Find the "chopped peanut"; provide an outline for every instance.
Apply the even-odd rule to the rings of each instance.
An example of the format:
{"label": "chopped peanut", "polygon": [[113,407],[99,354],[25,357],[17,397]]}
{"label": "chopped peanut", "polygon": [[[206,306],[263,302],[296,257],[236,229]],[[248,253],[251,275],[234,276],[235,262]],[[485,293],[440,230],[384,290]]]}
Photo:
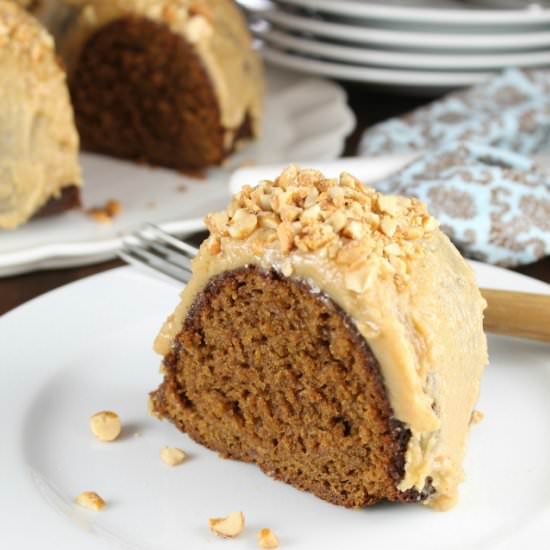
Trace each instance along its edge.
{"label": "chopped peanut", "polygon": [[161,449],[160,454],[161,458],[167,465],[174,466],[178,465],[184,462],[186,455],[184,451],[178,448],[169,447],[165,447]]}
{"label": "chopped peanut", "polygon": [[219,536],[226,538],[233,538],[238,536],[243,531],[245,522],[244,514],[241,512],[234,512],[223,518],[210,518],[208,521],[210,529]]}
{"label": "chopped peanut", "polygon": [[111,442],[118,438],[121,432],[121,423],[119,417],[115,412],[109,411],[102,411],[93,415],[90,419],[90,429],[97,439],[104,442]]}
{"label": "chopped peanut", "polygon": [[106,504],[102,497],[100,497],[97,493],[89,491],[85,491],[78,495],[75,500],[77,504],[81,506],[95,511],[99,511],[104,508]]}
{"label": "chopped peanut", "polygon": [[258,533],[258,546],[263,549],[268,550],[278,548],[279,544],[278,540],[274,533],[270,529],[266,528],[262,528]]}

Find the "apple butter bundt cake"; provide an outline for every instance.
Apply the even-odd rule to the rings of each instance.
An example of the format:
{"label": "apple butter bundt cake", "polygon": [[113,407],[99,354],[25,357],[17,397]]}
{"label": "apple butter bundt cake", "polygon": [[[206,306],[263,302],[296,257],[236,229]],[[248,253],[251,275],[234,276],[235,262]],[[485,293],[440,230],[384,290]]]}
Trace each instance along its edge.
{"label": "apple butter bundt cake", "polygon": [[193,265],[193,278],[182,293],[180,304],[163,326],[154,346],[163,359],[164,382],[150,395],[153,414],[169,420],[197,441],[227,457],[257,463],[267,474],[336,504],[357,508],[383,500],[426,503],[442,510],[455,503],[471,416],[478,396],[480,379],[488,357],[482,324],[484,304],[472,271],[419,200],[379,194],[344,172],[338,180],[325,178],[320,172],[290,167],[278,179],[242,189],[225,211],[207,217],[210,233]]}

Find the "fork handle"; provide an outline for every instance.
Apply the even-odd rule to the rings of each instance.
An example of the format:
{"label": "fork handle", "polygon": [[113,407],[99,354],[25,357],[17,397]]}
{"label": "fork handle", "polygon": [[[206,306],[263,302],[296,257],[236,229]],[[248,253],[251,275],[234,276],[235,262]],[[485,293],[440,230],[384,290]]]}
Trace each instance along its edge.
{"label": "fork handle", "polygon": [[482,289],[482,294],[489,304],[485,312],[484,327],[487,332],[550,342],[550,295],[488,289]]}

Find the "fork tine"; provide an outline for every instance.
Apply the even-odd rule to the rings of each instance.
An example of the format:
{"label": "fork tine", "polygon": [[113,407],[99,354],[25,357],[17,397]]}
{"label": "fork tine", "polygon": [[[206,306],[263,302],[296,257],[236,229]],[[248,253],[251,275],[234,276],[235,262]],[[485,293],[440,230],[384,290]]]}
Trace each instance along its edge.
{"label": "fork tine", "polygon": [[122,246],[118,253],[119,257],[131,264],[140,266],[164,275],[181,282],[186,283],[191,279],[191,262],[198,252],[196,248],[168,234],[153,224],[146,224],[133,233],[123,238]]}
{"label": "fork tine", "polygon": [[156,273],[161,273],[171,278],[183,283],[188,283],[192,274],[185,268],[179,267],[179,268],[144,250],[133,246],[124,245],[117,253],[120,258],[130,264],[145,268]]}
{"label": "fork tine", "polygon": [[148,229],[154,232],[157,237],[163,240],[179,250],[186,253],[192,258],[196,256],[198,252],[198,249],[176,238],[163,230],[159,227],[153,224],[149,223],[144,225],[144,228]]}

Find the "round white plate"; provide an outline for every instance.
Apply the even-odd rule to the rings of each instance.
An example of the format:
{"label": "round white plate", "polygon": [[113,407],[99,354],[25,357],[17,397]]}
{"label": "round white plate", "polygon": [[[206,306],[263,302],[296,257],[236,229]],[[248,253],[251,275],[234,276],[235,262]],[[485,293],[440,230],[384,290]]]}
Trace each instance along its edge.
{"label": "round white plate", "polygon": [[[36,299],[0,318],[0,401],[3,413],[0,485],[1,546],[6,549],[75,550],[124,549],[128,550],[219,549],[248,550],[256,548],[256,531],[268,526],[280,537],[280,548],[293,550],[378,549],[438,550],[546,548],[550,509],[550,347],[501,337],[489,339],[491,363],[484,376],[479,407],[487,418],[472,430],[465,466],[467,476],[458,506],[448,513],[437,513],[419,505],[383,505],[357,512],[337,507],[264,476],[255,466],[222,459],[192,441],[169,424],[159,422],[147,415],[147,394],[160,383],[159,359],[151,350],[152,342],[164,319],[177,302],[179,288],[125,267],[74,283]],[[476,265],[480,284],[525,291],[550,292],[550,286],[504,270]],[[105,408],[119,412],[124,426],[123,439],[109,445],[95,441],[88,428],[88,416]],[[241,538],[231,541],[217,539],[208,529],[207,518],[239,510],[245,512],[247,527]],[[83,490],[95,490],[109,502],[105,510],[97,514],[79,508],[72,501]],[[169,468],[160,461],[159,449],[165,445],[182,447],[191,458],[178,468]]]}
{"label": "round white plate", "polygon": [[478,50],[489,51],[501,50],[510,51],[542,49],[550,47],[550,30],[533,31],[522,33],[487,33],[474,34],[463,32],[445,32],[439,27],[436,32],[416,31],[411,31],[403,29],[380,29],[364,24],[356,20],[349,23],[328,21],[293,13],[287,13],[278,9],[259,11],[258,16],[282,28],[334,39],[339,42],[384,46],[390,48],[407,48],[419,50],[436,49],[444,49],[466,51]]}
{"label": "round white plate", "polygon": [[397,22],[411,22],[427,24],[476,26],[483,25],[493,29],[503,26],[515,27],[526,26],[540,26],[550,23],[550,9],[542,7],[534,2],[531,8],[504,10],[473,9],[472,3],[466,4],[458,0],[414,0],[410,1],[396,0],[379,1],[373,0],[283,0],[283,3],[311,9],[332,14]]}
{"label": "round white plate", "polygon": [[396,67],[409,69],[478,70],[500,69],[513,66],[518,67],[538,67],[550,65],[550,50],[525,53],[502,53],[490,54],[484,53],[454,54],[435,52],[430,53],[403,51],[392,51],[341,45],[275,30],[268,30],[261,32],[256,32],[257,36],[268,43],[280,48],[293,50],[302,53],[319,56],[325,59],[371,66]]}
{"label": "round white plate", "polygon": [[312,74],[339,79],[379,85],[395,89],[407,94],[413,93],[426,95],[436,94],[456,88],[468,86],[482,81],[490,77],[494,73],[486,72],[471,72],[455,71],[451,72],[439,71],[418,71],[371,67],[333,62],[301,56],[297,54],[291,54],[265,45],[262,49],[262,54],[265,59],[276,66]]}
{"label": "round white plate", "polygon": [[102,260],[115,255],[122,235],[147,222],[160,224],[168,231],[179,234],[189,233],[203,227],[202,217],[209,212],[223,208],[229,200],[227,181],[234,170],[244,165],[260,165],[278,162],[330,160],[339,156],[343,149],[346,136],[354,129],[355,117],[347,105],[345,92],[338,84],[317,79],[309,79],[299,74],[272,68],[268,73],[268,79],[263,138],[231,158],[223,168],[210,170],[205,180],[193,179],[173,171],[147,167],[98,155],[82,154],[82,161],[86,183],[83,191],[84,208],[104,205],[109,199],[118,199],[122,205],[122,212],[111,225],[100,225],[80,211],[71,211],[62,215],[33,221],[13,231],[0,231],[0,277],[37,269],[75,266]]}

